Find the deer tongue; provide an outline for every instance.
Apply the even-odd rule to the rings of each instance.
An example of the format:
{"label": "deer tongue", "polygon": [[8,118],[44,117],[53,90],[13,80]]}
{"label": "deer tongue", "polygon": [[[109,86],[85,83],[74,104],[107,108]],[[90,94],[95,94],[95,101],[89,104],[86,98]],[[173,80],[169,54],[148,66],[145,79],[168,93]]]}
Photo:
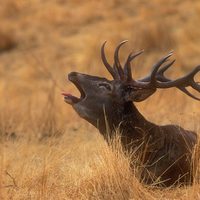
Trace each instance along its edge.
{"label": "deer tongue", "polygon": [[64,93],[61,93],[64,97],[65,102],[69,104],[73,104],[79,102],[80,99],[68,93],[62,92]]}

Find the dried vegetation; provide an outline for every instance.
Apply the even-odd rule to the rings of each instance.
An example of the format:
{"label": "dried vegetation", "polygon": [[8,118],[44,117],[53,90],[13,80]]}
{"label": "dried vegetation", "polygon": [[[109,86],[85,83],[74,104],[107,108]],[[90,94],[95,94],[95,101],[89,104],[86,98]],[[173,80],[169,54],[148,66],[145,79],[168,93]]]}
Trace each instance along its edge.
{"label": "dried vegetation", "polygon": [[[200,29],[198,25],[200,18],[200,5],[199,1],[162,0],[142,1],[129,0],[125,2],[121,0],[102,1],[76,0],[71,1],[59,0],[42,1],[38,0],[6,0],[1,3],[0,10],[0,92],[1,96],[0,101],[0,199],[155,199],[200,199],[199,178],[198,169],[196,183],[190,187],[163,190],[145,186],[137,181],[137,169],[132,173],[129,167],[129,157],[122,152],[117,137],[113,143],[113,149],[109,149],[96,130],[78,117],[72,109],[64,103],[60,93],[64,90],[75,93],[77,92],[72,84],[66,81],[66,74],[72,71],[95,74],[109,77],[101,63],[99,53],[100,46],[104,40],[108,41],[107,53],[110,60],[112,59],[112,52],[116,44],[121,40],[128,39],[129,43],[120,55],[123,60],[129,51],[145,49],[145,54],[134,63],[134,77],[142,76],[147,73],[153,63],[161,56],[174,49],[177,62],[167,75],[174,77],[186,73],[200,63]],[[143,114],[150,120],[160,124],[173,123],[179,124],[186,128],[200,132],[200,114],[199,103],[191,99],[175,89],[171,89],[167,91],[160,91],[145,102],[137,105]]]}

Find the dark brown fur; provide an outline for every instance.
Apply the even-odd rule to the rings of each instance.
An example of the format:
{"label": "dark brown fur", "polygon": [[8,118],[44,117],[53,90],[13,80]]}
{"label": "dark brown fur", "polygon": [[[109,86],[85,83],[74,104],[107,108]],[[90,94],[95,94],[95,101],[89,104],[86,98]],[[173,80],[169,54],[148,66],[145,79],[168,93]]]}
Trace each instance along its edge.
{"label": "dark brown fur", "polygon": [[[172,62],[158,71],[160,67],[167,59],[171,54],[160,60],[155,66],[152,72],[153,76],[144,78],[139,81],[135,81],[131,78],[130,63],[134,55],[129,56],[123,70],[118,59],[118,51],[121,44],[117,48],[115,52],[115,59],[114,68],[110,67],[105,58],[104,51],[102,51],[102,58],[104,63],[114,79],[110,81],[104,78],[73,72],[68,75],[69,79],[77,86],[81,94],[80,99],[69,94],[64,93],[65,101],[73,106],[75,110],[79,115],[97,128],[107,141],[108,129],[111,136],[115,133],[116,129],[120,129],[122,144],[125,150],[131,151],[134,150],[138,155],[142,155],[139,159],[138,165],[141,169],[141,175],[140,179],[147,184],[152,184],[157,182],[159,186],[166,186],[191,184],[193,180],[192,160],[192,154],[197,140],[197,136],[194,132],[185,130],[179,126],[171,125],[160,126],[147,121],[131,101],[143,101],[155,92],[158,87],[173,87],[177,82],[169,80],[163,76],[163,72],[173,64]],[[199,99],[188,93],[184,90],[189,85],[183,76],[181,80],[184,85],[176,85],[176,87],[195,99]],[[200,91],[198,84],[195,88]],[[198,68],[195,73],[200,69]]]}

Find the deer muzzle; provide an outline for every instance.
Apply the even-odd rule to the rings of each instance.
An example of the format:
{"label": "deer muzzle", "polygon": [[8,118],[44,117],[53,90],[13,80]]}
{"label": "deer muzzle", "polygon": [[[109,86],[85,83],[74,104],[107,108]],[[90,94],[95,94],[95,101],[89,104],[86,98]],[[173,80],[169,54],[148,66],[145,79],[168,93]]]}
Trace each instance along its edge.
{"label": "deer muzzle", "polygon": [[81,74],[74,72],[70,72],[72,73],[68,74],[68,79],[76,86],[80,93],[80,97],[79,98],[72,95],[72,94],[65,92],[62,93],[62,94],[64,97],[64,101],[67,103],[72,105],[78,103],[85,98],[85,94],[84,90],[81,85],[81,81],[80,80]]}

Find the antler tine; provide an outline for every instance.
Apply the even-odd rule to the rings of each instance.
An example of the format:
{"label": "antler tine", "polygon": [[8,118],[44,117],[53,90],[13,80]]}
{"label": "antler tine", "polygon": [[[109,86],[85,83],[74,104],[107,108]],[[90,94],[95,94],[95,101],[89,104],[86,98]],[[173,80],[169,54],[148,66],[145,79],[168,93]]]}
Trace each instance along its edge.
{"label": "antler tine", "polygon": [[116,47],[114,55],[114,69],[118,72],[120,79],[124,79],[124,72],[121,66],[119,59],[119,53],[120,47],[128,41],[129,40],[125,40],[123,41]]}
{"label": "antler tine", "polygon": [[[164,63],[168,60],[168,58],[172,56],[173,52],[170,52],[168,55],[160,59],[153,67],[152,71],[150,75],[150,82],[151,84],[155,84],[156,82],[156,75],[159,69],[162,65]],[[164,67],[166,68],[166,66],[168,67],[167,68],[168,68],[172,65],[168,66],[167,65]],[[167,69],[163,70],[165,71]]]}
{"label": "antler tine", "polygon": [[124,73],[126,77],[127,82],[128,81],[132,81],[133,80],[132,77],[132,72],[130,63],[131,57],[132,52],[131,54],[130,52],[129,56],[128,56],[124,66]]}
{"label": "antler tine", "polygon": [[[160,69],[158,71],[156,75],[156,79],[159,81],[164,82],[171,81],[171,80],[165,77],[164,74],[167,69],[172,66],[175,61],[175,58],[174,60],[168,63]],[[150,76],[146,77],[147,78],[142,80],[145,82],[149,82],[150,80]]]}
{"label": "antler tine", "polygon": [[195,99],[200,101],[200,98],[199,98],[195,96],[191,93],[184,87],[177,87],[177,88],[189,96]]}
{"label": "antler tine", "polygon": [[139,50],[141,51],[134,53],[136,54],[131,54],[130,61],[130,62],[138,56],[142,54],[144,51],[145,50]]}
{"label": "antler tine", "polygon": [[[156,88],[167,88],[176,87],[189,96],[195,99],[200,101],[200,98],[199,98],[195,96],[186,89],[187,87],[191,87],[195,90],[199,92],[200,92],[200,86],[199,82],[195,82],[194,78],[196,74],[200,71],[200,65],[195,68],[190,73],[186,75],[181,78],[175,80],[171,80],[165,77],[164,76],[163,74],[166,69],[164,69],[157,75],[159,75],[157,79],[160,82],[156,82]],[[168,64],[173,64],[172,62]],[[164,67],[167,68],[167,67],[168,66]]]}
{"label": "antler tine", "polygon": [[[164,66],[160,69],[159,70],[159,66],[155,66],[153,69],[154,73],[155,73],[154,78],[155,82],[152,84],[151,79],[152,81],[151,76],[152,74],[140,80],[139,79],[139,84],[143,85],[144,86],[152,85],[154,87],[159,88],[169,88],[176,87],[183,92],[189,96],[195,99],[200,101],[200,98],[195,96],[190,92],[187,89],[187,87],[191,87],[195,90],[199,92],[200,92],[200,86],[199,82],[195,82],[194,78],[196,74],[200,71],[200,65],[193,69],[190,73],[183,77],[175,80],[171,80],[167,78],[164,76],[164,72],[170,67],[172,66],[175,61],[174,59],[173,61],[172,61]],[[160,60],[161,61],[167,57],[169,58],[169,55]]]}
{"label": "antler tine", "polygon": [[186,75],[182,77],[175,80],[173,80],[167,79],[170,81],[164,82],[157,82],[157,86],[160,88],[178,87],[180,86],[185,87],[191,86],[194,89],[200,92],[200,86],[199,84],[195,82],[194,77],[200,70],[200,65],[198,66],[197,67],[193,69],[193,71]]}
{"label": "antler tine", "polygon": [[126,77],[127,81],[131,81],[133,80],[132,78],[131,65],[131,61],[138,56],[144,52],[144,50],[142,50],[134,54],[132,53],[128,54],[130,55],[128,56],[124,66],[124,73]]}
{"label": "antler tine", "polygon": [[192,88],[200,92],[200,86],[199,82],[197,82],[193,81],[191,85]]}
{"label": "antler tine", "polygon": [[161,67],[163,63],[167,62],[168,58],[172,55],[172,53],[171,51],[168,55],[160,59],[152,68],[152,72],[147,76],[143,78],[138,80],[138,83],[144,86],[153,85],[157,84],[156,83],[156,80],[160,81],[165,82],[169,81],[171,79],[167,79],[164,75],[164,72],[175,62],[173,61],[167,64],[160,69],[160,67]]}
{"label": "antler tine", "polygon": [[105,55],[105,46],[107,41],[105,41],[102,46],[101,49],[101,56],[103,63],[107,69],[114,79],[116,79],[116,75],[112,67],[108,62]]}
{"label": "antler tine", "polygon": [[[157,74],[158,75],[157,80],[163,82],[165,82],[172,81],[164,76],[164,72],[176,61],[174,59],[173,61],[169,63],[160,69]],[[195,96],[191,93],[184,87],[180,86],[177,87],[177,88],[189,96],[197,100],[200,100],[200,98],[199,98]],[[200,91],[200,85],[196,85],[194,81],[192,84],[192,87],[198,91],[199,89]],[[192,73],[196,72],[195,75],[198,71],[196,70],[199,68],[195,68],[192,72]]]}

